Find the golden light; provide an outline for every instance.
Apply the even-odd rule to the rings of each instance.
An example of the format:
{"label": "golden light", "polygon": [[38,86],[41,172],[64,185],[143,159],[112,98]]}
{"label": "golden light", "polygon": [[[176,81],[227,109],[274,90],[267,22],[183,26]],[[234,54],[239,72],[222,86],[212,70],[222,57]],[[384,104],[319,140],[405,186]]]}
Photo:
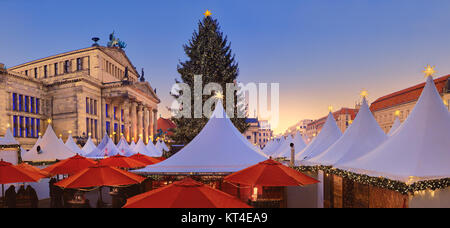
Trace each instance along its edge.
{"label": "golden light", "polygon": [[41,136],[42,135],[39,131],[38,135]]}
{"label": "golden light", "polygon": [[60,139],[62,136],[62,134],[59,134]]}
{"label": "golden light", "polygon": [[423,72],[424,73],[426,77],[431,76],[433,76],[434,72],[435,73],[437,72],[433,69],[435,68],[433,65],[433,67],[429,65],[428,64]]}
{"label": "golden light", "polygon": [[350,126],[353,122],[353,120],[349,120],[348,123]]}
{"label": "golden light", "polygon": [[368,95],[368,91],[364,89],[364,90],[361,91],[360,95],[361,97],[366,98]]}
{"label": "golden light", "polygon": [[91,136],[92,134],[93,133],[88,133],[88,136]]}
{"label": "golden light", "polygon": [[316,133],[313,133],[313,137],[317,136],[316,135]]}
{"label": "golden light", "polygon": [[395,116],[398,116],[396,117],[400,116],[400,110],[396,110],[395,112]]}
{"label": "golden light", "polygon": [[[448,106],[449,104],[447,100],[443,100],[444,104],[444,105]],[[9,125],[9,124],[8,123],[8,125]]]}
{"label": "golden light", "polygon": [[70,134],[72,134],[72,131],[70,130],[67,132]]}
{"label": "golden light", "polygon": [[211,16],[212,15],[211,11],[207,10],[206,11],[204,14],[205,17]]}
{"label": "golden light", "polygon": [[47,119],[48,124],[51,124],[52,122],[53,121],[49,118],[50,119]]}
{"label": "golden light", "polygon": [[8,124],[7,122],[6,127],[9,128],[10,126],[9,122]]}
{"label": "golden light", "polygon": [[214,96],[215,98],[219,99],[223,99],[224,98],[223,94],[219,91],[217,91]]}
{"label": "golden light", "polygon": [[116,132],[113,132],[113,135],[116,135]]}
{"label": "golden light", "polygon": [[110,134],[109,137],[112,138],[112,134]]}
{"label": "golden light", "polygon": [[333,110],[333,106],[329,105],[331,106],[328,106],[329,113],[330,112],[334,111]]}

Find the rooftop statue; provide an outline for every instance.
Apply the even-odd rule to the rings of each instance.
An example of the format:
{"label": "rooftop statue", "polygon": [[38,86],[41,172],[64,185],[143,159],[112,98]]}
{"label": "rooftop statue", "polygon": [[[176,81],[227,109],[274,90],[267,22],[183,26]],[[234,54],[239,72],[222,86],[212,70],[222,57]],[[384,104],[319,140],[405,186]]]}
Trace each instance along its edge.
{"label": "rooftop statue", "polygon": [[108,47],[118,47],[122,49],[126,48],[126,43],[115,37],[114,32],[114,30],[109,36],[109,42],[107,44]]}

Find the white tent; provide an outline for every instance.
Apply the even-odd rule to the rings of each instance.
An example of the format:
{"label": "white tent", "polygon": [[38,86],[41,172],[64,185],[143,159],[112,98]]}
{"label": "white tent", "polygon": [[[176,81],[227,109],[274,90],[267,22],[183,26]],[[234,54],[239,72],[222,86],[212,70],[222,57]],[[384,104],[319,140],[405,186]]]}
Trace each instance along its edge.
{"label": "white tent", "polygon": [[136,145],[137,144],[133,141],[131,141],[131,143],[129,145],[131,149],[135,149],[134,148]]}
{"label": "white tent", "polygon": [[395,134],[396,130],[398,130],[398,129],[401,125],[401,123],[398,117],[398,115],[395,119],[393,124],[388,134],[388,136],[393,136],[391,135]]}
{"label": "white tent", "polygon": [[444,106],[431,77],[428,77],[426,84],[418,101],[410,114],[394,135],[393,135],[384,143],[374,150],[360,158],[340,164],[338,167],[353,172],[377,177],[382,176],[390,179],[402,181],[406,183],[412,183],[417,181],[433,179],[450,178],[450,117],[447,108]]}
{"label": "white tent", "polygon": [[347,129],[342,137],[335,142],[335,143],[322,153],[309,159],[304,160],[302,164],[309,165],[326,165],[328,166],[355,159],[369,152],[378,146],[388,138],[382,130],[374,118],[368,106],[366,99],[364,98],[360,109],[352,125]]}
{"label": "white tent", "polygon": [[6,132],[4,137],[0,138],[0,144],[3,145],[19,145],[18,141],[15,139],[10,129],[11,128],[7,128]]}
{"label": "white tent", "polygon": [[117,148],[111,138],[105,132],[105,135],[102,140],[101,142],[96,148],[86,155],[85,154],[86,157],[97,158],[103,158],[106,156],[113,156],[121,153],[119,151]]}
{"label": "white tent", "polygon": [[197,136],[193,140],[177,153],[165,160],[156,164],[148,166],[142,169],[133,171],[140,174],[151,173],[229,173],[238,171],[265,160],[267,158],[260,154],[246,144],[241,137],[245,136],[235,134],[235,127],[226,114],[220,101],[216,103],[216,107],[209,121]]}
{"label": "white tent", "polygon": [[162,153],[164,152],[162,151],[165,151],[162,144],[161,145],[161,140],[157,140],[156,144],[155,145],[156,149]]}
{"label": "white tent", "polygon": [[287,150],[290,151],[290,143],[293,143],[293,139],[291,135],[287,135],[285,139],[282,140],[282,143],[278,149],[272,153],[272,157],[276,158],[277,157],[281,157],[282,153]]}
{"label": "white tent", "polygon": [[[155,149],[152,149],[152,147],[147,147],[141,138],[140,138],[138,142],[134,148],[134,152],[137,153],[139,153],[147,156],[154,157],[160,157],[162,156],[161,152]],[[151,140],[150,142],[149,140],[149,144],[152,144]]]}
{"label": "white tent", "polygon": [[82,150],[83,151],[82,154],[84,156],[90,153],[91,152],[97,147],[93,142],[90,136],[89,137],[87,141],[83,147]]}
{"label": "white tent", "polygon": [[119,150],[120,154],[126,156],[130,156],[134,154],[135,154],[134,150],[130,147],[124,136],[121,136],[121,140],[120,138],[118,145],[117,143],[117,149]]}
{"label": "white tent", "polygon": [[263,153],[268,156],[270,156],[281,146],[283,141],[284,141],[284,137],[283,139],[275,139],[271,141],[269,145],[268,145],[264,148],[263,149]]}
{"label": "white tent", "polygon": [[[24,154],[22,159],[25,161],[39,162],[40,161],[50,161],[61,160],[66,159],[75,155],[72,151],[63,144],[58,138],[50,125],[49,125],[46,130],[41,140],[38,140],[31,150]],[[38,151],[38,147],[41,149]]]}
{"label": "white tent", "polygon": [[[162,151],[157,149],[155,145],[154,145],[152,141],[149,141],[147,145],[146,146],[147,150],[153,152],[151,153],[157,155],[154,157],[161,157],[162,155]],[[137,146],[136,144],[135,147]]]}
{"label": "white tent", "polygon": [[70,149],[73,153],[81,155],[83,154],[83,151],[81,149],[74,141],[71,134],[69,134],[68,139],[66,141],[65,146]]}
{"label": "white tent", "polygon": [[[295,155],[299,154],[306,146],[305,141],[304,143],[303,138],[299,132],[297,132],[291,142],[294,144],[295,151]],[[290,159],[291,157],[291,151],[290,142],[287,146],[283,147],[284,148],[280,151],[279,152],[277,156],[280,157],[284,157]]]}
{"label": "white tent", "polygon": [[332,113],[330,112],[325,123],[317,137],[314,138],[313,141],[296,156],[296,160],[297,160],[301,163],[302,160],[314,157],[322,153],[338,140],[342,135],[342,133],[338,126]]}

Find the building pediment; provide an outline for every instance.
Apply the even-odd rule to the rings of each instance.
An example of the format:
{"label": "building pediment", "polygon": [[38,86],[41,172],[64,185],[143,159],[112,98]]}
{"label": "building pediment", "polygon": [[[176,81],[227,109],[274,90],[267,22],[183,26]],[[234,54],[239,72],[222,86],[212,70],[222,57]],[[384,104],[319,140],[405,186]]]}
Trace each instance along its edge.
{"label": "building pediment", "polygon": [[136,70],[136,69],[129,59],[125,53],[125,51],[117,47],[99,47],[103,52],[118,62],[124,66],[127,66],[129,71],[132,71],[134,74],[139,75],[139,74]]}
{"label": "building pediment", "polygon": [[154,91],[149,82],[135,82],[134,85],[135,87],[147,95],[152,97],[158,101],[159,104],[160,100]]}

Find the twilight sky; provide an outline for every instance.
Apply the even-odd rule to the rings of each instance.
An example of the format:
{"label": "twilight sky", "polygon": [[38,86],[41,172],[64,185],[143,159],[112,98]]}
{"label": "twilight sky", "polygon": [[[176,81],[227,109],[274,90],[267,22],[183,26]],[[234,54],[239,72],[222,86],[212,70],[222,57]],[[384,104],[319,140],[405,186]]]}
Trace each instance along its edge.
{"label": "twilight sky", "polygon": [[279,132],[302,119],[315,119],[326,115],[329,104],[338,109],[343,106],[353,107],[361,89],[368,89],[371,102],[382,95],[425,81],[421,72],[427,64],[435,65],[438,76],[450,74],[450,1],[446,0],[314,0],[285,0],[281,1],[249,0],[221,0],[124,1],[63,1],[43,0],[36,1],[16,0],[0,0],[0,61],[9,67],[40,58],[92,45],[91,37],[101,37],[100,44],[105,45],[109,34],[114,30],[119,38],[127,43],[126,53],[137,68],[145,67],[146,78],[156,90],[162,101],[159,107],[160,113],[166,117],[170,114],[164,108],[170,105],[172,99],[168,94],[175,78],[179,78],[176,68],[178,61],[185,58],[182,47],[190,38],[205,10],[209,9],[219,21],[223,31],[228,37],[240,68],[239,82],[253,82],[280,83],[280,122],[275,131]]}

